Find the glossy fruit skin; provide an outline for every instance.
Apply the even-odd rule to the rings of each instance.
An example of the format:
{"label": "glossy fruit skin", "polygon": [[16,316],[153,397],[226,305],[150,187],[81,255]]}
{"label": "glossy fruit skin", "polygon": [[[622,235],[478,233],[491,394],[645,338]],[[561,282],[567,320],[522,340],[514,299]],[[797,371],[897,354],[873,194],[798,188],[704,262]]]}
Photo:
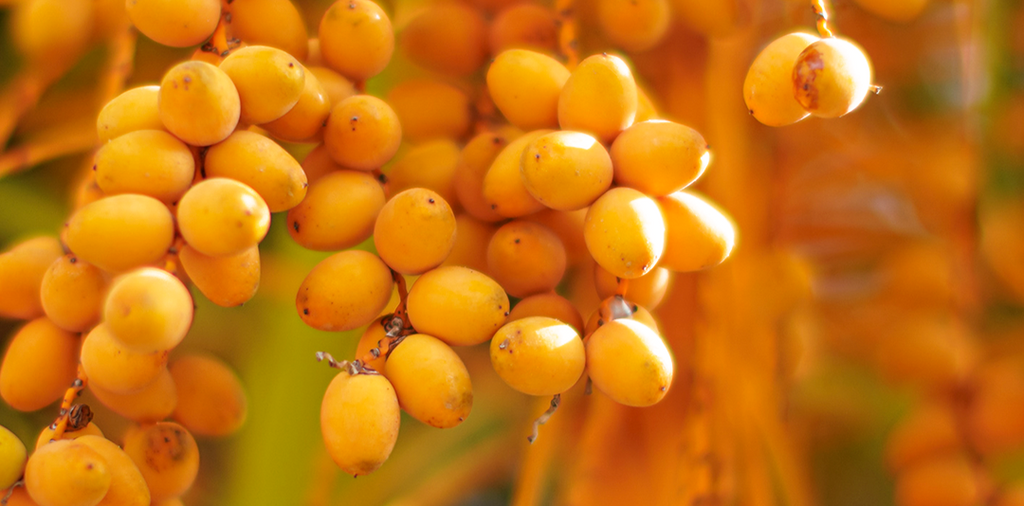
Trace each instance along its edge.
{"label": "glossy fruit skin", "polygon": [[531,195],[548,208],[564,211],[572,211],[588,207],[611,186],[613,175],[613,164],[608,152],[603,145],[591,136],[583,133],[561,130],[539,136],[526,146],[523,152],[520,165],[520,172],[524,185]]}
{"label": "glossy fruit skin", "polygon": [[87,445],[71,440],[60,440],[51,442],[37,449],[29,458],[25,471],[25,486],[33,500],[43,506],[86,506],[99,504],[110,488],[112,479],[110,468],[102,456]]}
{"label": "glossy fruit skin", "polygon": [[187,145],[163,130],[136,130],[122,135],[104,144],[97,153],[94,160],[94,167],[97,185],[108,195],[129,193],[148,195],[168,204],[177,201],[190,186],[195,176],[195,162],[191,151]]}
{"label": "glossy fruit skin", "polygon": [[395,44],[393,28],[387,14],[376,4],[368,0],[339,0],[330,6],[321,20],[319,27],[319,37],[321,53],[327,65],[347,78],[357,81],[363,81],[379,73],[389,62],[393,53]]}
{"label": "glossy fruit skin", "polygon": [[395,390],[387,378],[378,374],[363,374],[351,375],[346,371],[341,371],[332,381],[325,392],[321,407],[320,422],[325,445],[332,459],[342,470],[354,476],[366,475],[379,468],[390,455],[398,436],[401,414]]}
{"label": "glossy fruit skin", "polygon": [[306,248],[319,251],[334,251],[353,247],[372,236],[375,221],[386,202],[384,190],[378,180],[368,173],[360,171],[337,170],[322,177],[312,184],[304,200],[288,212],[287,218],[289,235],[299,244]]}
{"label": "glossy fruit skin", "polygon": [[305,24],[297,7],[290,0],[233,0],[231,7],[231,25],[235,35],[248,43],[268,46],[280,49],[304,62],[307,58],[308,38]]}
{"label": "glossy fruit skin", "polygon": [[183,2],[178,0],[126,0],[128,15],[132,22],[143,34],[161,44],[173,47],[186,47],[199,44],[212,34],[220,18],[221,11],[219,2],[215,0],[187,0]]}
{"label": "glossy fruit skin", "polygon": [[79,344],[77,336],[56,326],[44,316],[29,322],[14,334],[9,343],[0,368],[0,395],[9,406],[20,411],[36,411],[59,399],[75,377]]}
{"label": "glossy fruit skin", "polygon": [[305,142],[319,140],[322,136],[322,131],[331,111],[331,101],[327,89],[313,73],[306,69],[303,89],[295,105],[279,118],[261,125],[266,130],[276,138],[286,141],[295,142]]}
{"label": "glossy fruit skin", "polygon": [[866,97],[871,87],[872,73],[871,65],[862,49],[848,40],[839,38],[826,38],[813,42],[802,51],[797,59],[792,72],[793,88],[797,102],[812,115],[824,118],[835,118],[843,116],[857,108]]}
{"label": "glossy fruit skin", "polygon": [[190,328],[193,315],[193,300],[186,286],[175,276],[161,269],[153,268],[143,268],[125,274],[112,283],[104,304],[104,320],[113,336],[123,345],[134,352],[145,353],[170,350],[180,343]]}
{"label": "glossy fruit skin", "polygon": [[461,359],[448,345],[435,337],[424,334],[414,334],[407,337],[392,351],[385,364],[384,374],[395,388],[400,406],[410,415],[429,426],[440,428],[451,428],[460,424],[469,416],[473,402],[473,391],[468,371]]}
{"label": "glossy fruit skin", "polygon": [[529,193],[522,176],[522,159],[526,148],[539,137],[549,133],[549,130],[536,130],[517,138],[504,147],[496,157],[484,176],[482,188],[484,200],[491,210],[501,216],[508,218],[522,217],[542,210],[546,207]]}
{"label": "glossy fruit skin", "polygon": [[239,306],[250,300],[256,294],[261,278],[261,261],[258,247],[254,246],[236,255],[213,257],[203,254],[186,244],[179,251],[178,258],[189,279],[196,288],[213,303],[223,307]]}
{"label": "glossy fruit skin", "polygon": [[635,82],[628,66],[619,58],[613,55],[601,54],[591,56],[583,60],[564,84],[558,99],[558,121],[562,129],[590,133],[602,141],[609,142],[620,132],[633,124],[638,106],[638,96]]}
{"label": "glossy fruit skin", "polygon": [[676,272],[687,272],[705,269],[723,262],[730,254],[736,242],[735,228],[729,218],[715,206],[693,192],[681,191],[658,199],[658,203],[665,218],[666,234],[664,253],[660,261],[661,266]]}
{"label": "glossy fruit skin", "polygon": [[547,396],[561,393],[572,387],[581,377],[585,367],[585,349],[576,330],[569,325],[551,317],[532,316],[510,322],[496,332],[490,343],[491,363],[497,373],[509,386],[528,395]]}
{"label": "glossy fruit skin", "polygon": [[269,231],[270,212],[266,203],[255,190],[240,182],[225,178],[211,178],[193,185],[179,203],[177,211],[178,225],[182,236],[188,244],[200,252],[212,256],[225,256],[236,255],[257,245]]}
{"label": "glossy fruit skin", "polygon": [[134,88],[125,91],[104,105],[97,118],[97,133],[101,143],[114,139],[132,131],[141,130],[165,130],[159,115],[158,99],[160,86],[152,85]]}
{"label": "glossy fruit skin", "polygon": [[200,456],[198,447],[194,438],[185,427],[173,422],[158,422],[151,425],[131,427],[125,436],[124,447],[125,452],[137,466],[151,493],[153,502],[174,498],[181,495],[189,489],[197,476],[200,465]]}
{"label": "glossy fruit skin", "polygon": [[4,490],[10,488],[12,484],[22,477],[27,458],[27,454],[26,447],[16,435],[5,427],[0,426],[0,490]]}
{"label": "glossy fruit skin", "polygon": [[305,70],[295,57],[279,49],[267,46],[252,45],[236,49],[223,60],[219,66],[231,79],[237,90],[240,101],[240,122],[248,124],[258,124],[270,122],[283,116],[297,103],[305,84]]}
{"label": "glossy fruit skin", "polygon": [[106,463],[111,476],[110,486],[107,492],[97,506],[149,506],[151,499],[150,490],[139,469],[126,452],[117,445],[102,436],[94,435],[86,435],[74,440],[97,452]]}
{"label": "glossy fruit skin", "polygon": [[707,143],[701,134],[688,126],[664,120],[653,120],[634,124],[617,136],[609,151],[611,161],[615,168],[615,181],[620,185],[631,187],[651,196],[667,195],[684,188],[695,182],[704,172],[710,162],[711,155]]}
{"label": "glossy fruit skin", "polygon": [[617,319],[602,325],[589,336],[586,346],[587,370],[595,386],[618,403],[637,407],[650,406],[664,398],[671,384],[673,375],[673,359],[664,342],[653,330],[641,323],[631,319]]}
{"label": "glossy fruit skin", "polygon": [[91,384],[97,385],[104,389],[115,393],[126,394],[137,392],[143,389],[158,377],[167,362],[169,351],[142,353],[134,352],[125,347],[114,337],[106,324],[101,323],[92,329],[82,342],[80,362]]}
{"label": "glossy fruit skin", "polygon": [[280,145],[267,137],[250,131],[239,130],[233,133],[225,140],[209,148],[206,152],[204,166],[206,178],[229,178],[243,183],[251,188],[262,197],[271,213],[286,211],[298,205],[306,195],[308,185],[306,176],[300,164]]}
{"label": "glossy fruit skin", "polygon": [[584,236],[588,249],[596,262],[611,273],[619,277],[630,279],[642,276],[655,267],[660,259],[665,248],[665,221],[655,201],[638,191],[624,187],[618,187],[610,190],[598,199],[588,210],[584,226]]}
{"label": "glossy fruit skin", "polygon": [[797,100],[793,92],[792,70],[802,51],[819,38],[799,31],[778,37],[764,48],[752,62],[744,81],[743,90],[745,103],[750,114],[762,124],[778,127],[795,123],[810,115]]}
{"label": "glossy fruit skin", "polygon": [[546,227],[540,224],[522,220],[515,220],[504,225],[495,232],[490,241],[487,252],[488,269],[491,274],[512,297],[523,297],[553,290],[562,279],[566,268],[566,259],[565,250],[560,239]]}
{"label": "glossy fruit skin", "polygon": [[208,146],[224,140],[235,130],[240,118],[241,104],[237,89],[227,74],[216,66],[200,61],[186,61],[170,69],[162,79],[159,94],[159,108],[160,118],[167,130],[180,139],[193,146]]}
{"label": "glossy fruit skin", "polygon": [[523,130],[531,130],[559,127],[559,96],[571,75],[564,65],[547,55],[523,49],[511,49],[503,52],[496,57],[487,72],[487,86],[494,103],[510,123]]}
{"label": "glossy fruit skin", "polygon": [[349,250],[332,255],[315,266],[300,286],[296,299],[296,305],[299,315],[306,324],[321,330],[332,331],[351,330],[367,324],[380,314],[390,298],[393,282],[391,271],[379,257],[368,252],[357,250]]}
{"label": "glossy fruit skin", "polygon": [[381,99],[368,95],[355,95],[341,101],[332,108],[324,133],[324,142],[332,159],[338,164],[351,169],[369,171],[379,168],[389,161],[397,152],[402,140],[402,128],[399,118],[392,108]]}
{"label": "glossy fruit skin", "polygon": [[414,188],[400,193],[387,202],[381,210],[374,227],[374,243],[381,258],[391,268],[403,274],[420,274],[440,265],[450,253],[455,244],[456,226],[454,213],[448,203],[437,193],[426,189]]}
{"label": "glossy fruit skin", "polygon": [[410,320],[417,331],[432,335],[452,346],[466,346],[478,344],[489,340],[496,330],[504,324],[510,307],[507,295],[499,284],[484,274],[465,267],[451,266],[434,269],[420,276],[410,290],[407,303]]}
{"label": "glossy fruit skin", "polygon": [[141,195],[125,194],[102,198],[79,209],[71,217],[67,224],[67,246],[78,257],[108,272],[116,273],[155,263],[165,255],[173,242],[174,226],[172,215],[165,205],[154,198]]}
{"label": "glossy fruit skin", "polygon": [[51,267],[63,254],[60,242],[52,237],[37,237],[18,243],[8,250],[0,254],[0,285],[3,289],[0,293],[0,317],[16,319],[31,319],[43,315],[45,309],[41,300],[42,282]]}

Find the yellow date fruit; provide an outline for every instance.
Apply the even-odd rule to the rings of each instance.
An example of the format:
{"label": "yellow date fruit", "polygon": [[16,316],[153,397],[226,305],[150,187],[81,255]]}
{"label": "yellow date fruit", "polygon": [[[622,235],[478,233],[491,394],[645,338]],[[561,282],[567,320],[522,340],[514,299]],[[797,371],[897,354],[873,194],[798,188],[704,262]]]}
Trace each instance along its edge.
{"label": "yellow date fruit", "polygon": [[418,331],[438,338],[450,345],[457,346],[475,345],[487,341],[505,322],[510,307],[507,295],[498,283],[484,274],[465,267],[450,266],[433,269],[419,277],[408,294],[407,307],[412,324]]}
{"label": "yellow date fruit", "polygon": [[392,350],[386,361],[384,374],[393,385],[400,405],[409,415],[428,425],[439,428],[449,428],[457,426],[469,416],[473,402],[473,391],[468,371],[461,359],[447,344],[432,336],[424,334],[414,334],[407,337]]}
{"label": "yellow date fruit", "polygon": [[325,392],[321,407],[320,419],[322,436],[329,455],[342,470],[354,476],[366,475],[379,468],[389,456],[397,440],[401,415],[395,390],[387,378],[378,374],[351,374],[347,371],[341,371],[332,381]]}
{"label": "yellow date fruit", "polygon": [[576,330],[571,326],[559,320],[543,316],[532,316],[509,322],[496,332],[490,343],[491,362],[495,371],[509,386],[528,395],[547,396],[561,393],[572,387],[583,374],[586,358],[584,346]]}
{"label": "yellow date fruit", "polygon": [[630,406],[641,407],[653,405],[663,399],[671,385],[673,374],[673,359],[663,340],[650,327],[631,319],[616,319],[601,326],[590,335],[586,347],[586,360],[588,372],[595,386],[618,403]]}

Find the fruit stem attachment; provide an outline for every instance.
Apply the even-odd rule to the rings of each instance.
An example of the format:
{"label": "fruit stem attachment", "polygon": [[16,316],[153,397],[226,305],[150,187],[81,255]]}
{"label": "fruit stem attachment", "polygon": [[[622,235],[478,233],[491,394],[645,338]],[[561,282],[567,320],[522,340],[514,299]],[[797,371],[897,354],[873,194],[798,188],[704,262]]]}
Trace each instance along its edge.
{"label": "fruit stem attachment", "polygon": [[566,59],[566,68],[571,71],[575,69],[579,62],[578,43],[576,36],[576,31],[573,0],[555,0],[555,6],[556,17],[559,28],[558,36],[559,50]]}
{"label": "fruit stem attachment", "polygon": [[230,25],[232,17],[230,1],[221,1],[221,17],[215,30],[209,41],[200,47],[202,51],[214,53],[222,58],[228,56],[231,50],[239,46],[242,41],[230,37],[228,31],[228,25]]}
{"label": "fruit stem attachment", "polygon": [[561,394],[555,394],[552,399],[549,408],[534,421],[531,435],[527,437],[528,442],[532,444],[536,440],[539,435],[539,427],[547,422],[559,407],[560,403]]}
{"label": "fruit stem attachment", "polygon": [[362,361],[358,360],[350,361],[337,361],[329,352],[318,351],[315,355],[318,362],[326,360],[330,367],[342,370],[353,376],[359,374],[380,374],[373,369],[365,367]]}
{"label": "fruit stem attachment", "polygon": [[834,36],[830,29],[828,27],[828,15],[824,0],[812,0],[812,7],[818,18],[817,21],[817,30],[822,38],[833,38]]}
{"label": "fruit stem attachment", "polygon": [[12,484],[7,490],[2,498],[0,498],[0,506],[4,506],[7,505],[9,500],[13,495],[15,488],[20,486],[24,486],[24,479],[19,479]]}
{"label": "fruit stem attachment", "polygon": [[[83,411],[79,406],[72,406],[74,401],[86,387],[88,380],[83,367],[79,364],[76,378],[71,385],[66,391],[61,403],[60,411],[59,415],[50,427],[54,431],[51,438],[59,440],[69,428],[69,422],[74,414],[74,426],[71,431],[77,430],[87,425],[92,416],[91,412],[86,405]],[[83,424],[81,421],[82,417],[90,419]]]}
{"label": "fruit stem attachment", "polygon": [[367,363],[382,356],[386,357],[403,341],[405,337],[416,332],[409,319],[407,309],[408,292],[404,276],[392,269],[392,276],[397,285],[397,289],[400,300],[392,314],[382,318],[377,322],[385,328],[385,338],[378,341],[377,346],[368,351],[364,356],[359,358],[360,362]]}

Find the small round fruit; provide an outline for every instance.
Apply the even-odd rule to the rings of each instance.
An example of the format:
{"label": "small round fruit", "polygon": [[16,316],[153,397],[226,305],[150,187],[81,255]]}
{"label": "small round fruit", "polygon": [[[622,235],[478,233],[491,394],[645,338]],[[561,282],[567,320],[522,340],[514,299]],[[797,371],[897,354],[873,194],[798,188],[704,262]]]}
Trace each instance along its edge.
{"label": "small round fruit", "polygon": [[825,38],[812,43],[801,52],[797,59],[792,72],[793,89],[798,102],[808,112],[817,117],[830,118],[840,117],[856,109],[866,97],[871,87],[872,72],[871,65],[862,49],[847,40],[839,38]]}
{"label": "small round fruit", "polygon": [[121,272],[156,262],[166,255],[174,239],[174,220],[166,205],[153,197],[131,194],[122,194],[99,199],[77,210],[68,221],[66,229],[66,241],[69,249],[79,258],[109,272]]}
{"label": "small round fruit", "polygon": [[112,284],[104,304],[104,320],[114,338],[127,348],[138,353],[147,353],[170,350],[179,344],[190,328],[193,315],[193,300],[187,288],[178,278],[164,270],[155,268],[143,268],[124,275]]}
{"label": "small round fruit", "polygon": [[750,114],[762,124],[778,127],[796,123],[810,114],[799,104],[793,92],[792,70],[801,52],[819,38],[806,33],[794,32],[775,39],[761,51],[751,64],[745,79],[743,89],[745,103]]}
{"label": "small round fruit", "polygon": [[387,14],[374,2],[367,0],[340,0],[333,3],[327,10],[321,20],[319,27],[319,45],[323,58],[327,65],[347,78],[357,81],[363,81],[377,74],[386,67],[393,53],[395,40],[393,28]]}
{"label": "small round fruit", "polygon": [[30,457],[25,468],[25,487],[34,501],[45,506],[72,506],[95,505],[101,501],[110,488],[112,479],[111,472],[105,459],[97,452],[88,446],[73,440],[57,440],[38,448]]}
{"label": "small round fruit", "polygon": [[676,272],[686,272],[704,269],[721,263],[730,255],[736,239],[735,229],[730,220],[712,204],[691,192],[681,191],[658,199],[665,221],[666,235],[664,252],[660,261],[661,266]]}
{"label": "small round fruit", "polygon": [[181,63],[169,70],[162,79],[158,101],[160,118],[167,130],[180,139],[193,146],[208,146],[221,141],[229,136],[237,126],[240,116],[241,106],[237,89],[227,74],[216,66],[200,61],[191,60]]}
{"label": "small round fruit", "polygon": [[588,249],[597,263],[616,276],[630,279],[642,276],[655,267],[661,257],[665,247],[665,221],[659,208],[653,199],[634,189],[618,186],[608,191],[589,208],[584,222],[584,237]]}
{"label": "small round fruit", "polygon": [[325,392],[321,407],[320,421],[323,440],[330,456],[342,470],[354,476],[366,475],[377,469],[386,461],[394,447],[398,436],[401,414],[395,390],[387,378],[379,374],[351,374],[347,371],[341,371],[332,381]]}
{"label": "small round fruit", "polygon": [[699,132],[685,125],[663,120],[653,120],[635,124],[621,133],[614,141],[610,150],[611,161],[615,168],[615,181],[620,185],[630,187],[652,196],[666,195],[684,188],[696,181],[704,172],[710,161],[711,155],[706,142]]}
{"label": "small round fruit", "polygon": [[77,335],[59,328],[46,318],[41,317],[26,324],[11,337],[0,368],[0,396],[11,407],[20,411],[36,411],[59,399],[75,377],[79,344]]}
{"label": "small round fruit", "polygon": [[586,347],[586,361],[589,374],[595,386],[618,403],[630,406],[641,407],[653,405],[663,399],[671,385],[673,374],[673,359],[663,340],[650,327],[631,319],[616,319],[601,326],[590,335]]}
{"label": "small round fruit", "polygon": [[189,489],[197,476],[200,464],[199,449],[193,436],[181,425],[171,422],[158,422],[154,424],[130,429],[125,437],[124,451],[138,467],[151,493],[153,502],[159,501],[179,496]]}
{"label": "small round fruit", "polygon": [[614,55],[601,54],[591,56],[583,60],[565,83],[558,100],[558,120],[562,129],[587,132],[606,142],[613,140],[618,133],[632,125],[635,119],[638,106],[638,96],[636,84],[629,68],[624,61]]}
{"label": "small round fruit", "polygon": [[469,416],[473,402],[473,391],[468,371],[461,359],[449,346],[437,338],[424,334],[414,334],[407,337],[392,350],[386,361],[384,374],[394,386],[401,407],[410,415],[428,425],[439,428],[449,428],[457,426]]}
{"label": "small round fruit", "polygon": [[421,274],[440,265],[450,253],[455,244],[456,226],[454,213],[448,203],[438,193],[422,188],[414,188],[400,193],[391,198],[380,211],[374,227],[374,243],[382,260],[393,269],[403,274]]}
{"label": "small round fruit", "polygon": [[182,197],[177,210],[178,225],[182,236],[188,244],[201,253],[212,256],[226,256],[239,254],[257,245],[268,232],[270,223],[270,211],[265,201],[250,187],[240,182],[224,178],[213,178],[197,183]]}
{"label": "small round fruit", "polygon": [[351,330],[365,325],[377,317],[385,307],[391,295],[393,283],[392,273],[386,264],[377,256],[362,250],[347,250],[335,254],[323,260],[312,269],[300,286],[296,299],[296,305],[299,315],[306,324],[317,329],[329,331]]}
{"label": "small round fruit", "polygon": [[324,131],[324,142],[332,159],[339,164],[345,167],[358,170],[370,171],[380,168],[392,158],[398,150],[402,139],[402,128],[399,118],[392,108],[384,101],[371,95],[357,95],[347,98],[333,106]]}
{"label": "small round fruit", "polygon": [[418,332],[429,334],[453,346],[466,346],[486,342],[505,321],[510,307],[507,295],[498,283],[480,272],[465,267],[449,266],[432,270],[419,277],[408,294],[407,306],[410,320]]}
{"label": "small round fruit", "polygon": [[15,434],[5,427],[0,426],[0,490],[5,490],[11,487],[22,476],[25,466],[27,458],[27,454],[25,445]]}
{"label": "small round fruit", "polygon": [[200,44],[213,33],[220,19],[221,5],[217,0],[127,0],[126,5],[127,15],[138,30],[148,37],[161,44],[173,47],[186,47]]}
{"label": "small round fruit", "polygon": [[576,330],[568,324],[554,318],[535,316],[512,321],[499,329],[492,339],[490,345],[491,362],[495,371],[509,386],[528,395],[549,396],[561,393],[572,387],[580,378],[584,370],[586,356],[583,344]]}

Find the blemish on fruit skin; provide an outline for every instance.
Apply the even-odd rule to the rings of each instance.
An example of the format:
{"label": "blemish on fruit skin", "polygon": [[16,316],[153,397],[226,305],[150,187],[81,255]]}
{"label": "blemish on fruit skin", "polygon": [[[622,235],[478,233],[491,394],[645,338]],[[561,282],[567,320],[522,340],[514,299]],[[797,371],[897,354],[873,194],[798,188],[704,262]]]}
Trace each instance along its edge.
{"label": "blemish on fruit skin", "polygon": [[799,60],[794,70],[793,76],[794,90],[798,97],[798,101],[808,110],[816,110],[818,107],[818,90],[815,86],[815,81],[818,75],[824,67],[824,63],[821,52],[816,49],[810,49],[805,56]]}

